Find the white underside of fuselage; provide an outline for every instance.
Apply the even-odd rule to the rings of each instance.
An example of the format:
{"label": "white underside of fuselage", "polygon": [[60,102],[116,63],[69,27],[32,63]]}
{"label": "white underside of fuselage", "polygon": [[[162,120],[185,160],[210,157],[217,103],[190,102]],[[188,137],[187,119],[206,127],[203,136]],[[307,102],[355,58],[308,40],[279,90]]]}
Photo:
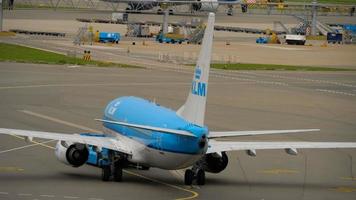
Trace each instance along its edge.
{"label": "white underside of fuselage", "polygon": [[132,150],[132,156],[129,156],[128,161],[140,165],[151,167],[155,167],[168,170],[175,170],[185,168],[191,166],[201,158],[205,154],[199,154],[195,155],[178,153],[174,153],[156,149],[150,148],[144,144],[129,137],[125,136],[110,129],[103,127],[104,134],[109,135],[116,138],[117,140],[122,141],[123,144],[127,145],[128,148]]}

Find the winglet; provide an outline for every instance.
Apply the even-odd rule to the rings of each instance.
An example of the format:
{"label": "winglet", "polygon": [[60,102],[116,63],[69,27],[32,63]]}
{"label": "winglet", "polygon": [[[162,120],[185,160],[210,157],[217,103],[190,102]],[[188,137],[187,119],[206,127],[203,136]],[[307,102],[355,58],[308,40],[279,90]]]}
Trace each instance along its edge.
{"label": "winglet", "polygon": [[215,18],[215,13],[209,13],[208,20],[203,39],[201,49],[195,69],[192,83],[190,92],[187,99],[185,103],[177,112],[178,115],[182,117],[188,121],[200,126],[204,126],[205,111],[208,88],[208,83],[210,66],[211,56],[213,37]]}

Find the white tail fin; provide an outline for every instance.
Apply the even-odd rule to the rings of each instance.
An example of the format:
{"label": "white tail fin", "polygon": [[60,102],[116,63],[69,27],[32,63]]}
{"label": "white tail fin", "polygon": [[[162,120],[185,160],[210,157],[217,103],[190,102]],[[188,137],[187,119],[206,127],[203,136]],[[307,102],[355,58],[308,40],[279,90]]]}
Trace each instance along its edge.
{"label": "white tail fin", "polygon": [[201,49],[197,63],[195,69],[191,89],[189,93],[188,97],[185,103],[177,112],[178,116],[179,115],[188,121],[200,126],[204,125],[205,112],[208,87],[208,83],[210,66],[213,37],[215,17],[215,13],[209,13],[208,20],[203,39]]}

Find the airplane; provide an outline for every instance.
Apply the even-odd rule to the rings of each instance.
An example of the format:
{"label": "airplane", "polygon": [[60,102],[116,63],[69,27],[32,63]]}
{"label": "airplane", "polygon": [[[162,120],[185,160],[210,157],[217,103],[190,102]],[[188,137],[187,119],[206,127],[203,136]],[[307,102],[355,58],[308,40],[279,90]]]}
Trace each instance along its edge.
{"label": "airplane", "polygon": [[252,156],[256,156],[256,150],[282,149],[293,155],[298,154],[297,149],[330,148],[356,148],[356,142],[324,142],[280,141],[267,142],[263,141],[219,141],[218,138],[246,136],[293,133],[319,131],[318,129],[276,130],[248,131],[210,131],[204,122],[208,89],[208,84],[215,17],[215,13],[209,13],[200,53],[197,61],[189,94],[184,104],[176,111],[166,108],[151,101],[131,96],[120,97],[111,101],[105,108],[103,117],[95,120],[103,123],[103,134],[91,133],[71,134],[0,128],[0,134],[24,136],[27,141],[31,141],[35,138],[58,140],[55,150],[56,157],[62,162],[73,167],[79,167],[85,164],[93,165],[102,169],[101,180],[106,181],[112,180],[119,182],[123,180],[123,168],[136,167],[147,170],[152,167],[168,170],[186,169],[184,176],[184,184],[189,185],[193,184],[204,185],[206,181],[205,172],[219,173],[227,167],[228,163],[227,151],[245,151]]}

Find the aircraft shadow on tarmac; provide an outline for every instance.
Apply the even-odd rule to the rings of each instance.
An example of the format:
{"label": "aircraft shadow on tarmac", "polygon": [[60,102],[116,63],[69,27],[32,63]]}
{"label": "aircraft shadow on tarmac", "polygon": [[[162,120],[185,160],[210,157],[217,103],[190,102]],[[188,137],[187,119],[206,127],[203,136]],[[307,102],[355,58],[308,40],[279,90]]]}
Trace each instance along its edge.
{"label": "aircraft shadow on tarmac", "polygon": [[[228,180],[223,178],[215,177],[208,177],[210,183],[206,186],[227,186],[256,188],[268,188],[272,189],[274,188],[278,189],[283,188],[298,188],[319,189],[332,188],[336,186],[332,183],[312,183],[294,182],[290,182],[282,181],[284,182],[266,181],[250,181],[232,180]],[[22,174],[18,176],[10,175],[2,175],[1,179],[7,182],[30,182],[35,180],[38,181],[68,181],[68,180],[77,182],[86,181],[94,181],[101,182],[100,178],[97,174],[79,173],[73,172],[64,171],[53,174]],[[116,184],[131,184],[142,185],[149,184],[150,181],[128,173],[125,177],[125,182]],[[184,182],[179,182],[178,178],[170,177],[166,177],[162,179],[156,179],[162,182],[174,185],[180,185]],[[344,187],[350,186],[346,184],[344,185],[337,185],[339,187],[346,186]]]}

